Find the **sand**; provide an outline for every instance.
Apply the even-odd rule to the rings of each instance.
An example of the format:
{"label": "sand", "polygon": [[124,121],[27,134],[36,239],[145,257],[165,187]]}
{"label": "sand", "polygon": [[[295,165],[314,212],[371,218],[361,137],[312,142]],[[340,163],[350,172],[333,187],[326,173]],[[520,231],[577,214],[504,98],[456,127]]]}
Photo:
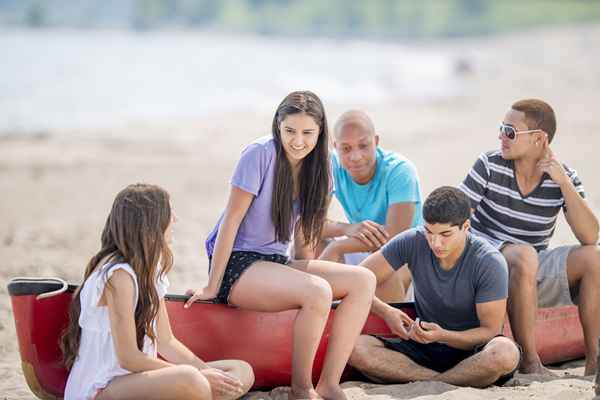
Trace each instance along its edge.
{"label": "sand", "polygon": [[[179,222],[175,230],[174,252],[176,263],[171,279],[173,293],[181,293],[191,285],[202,285],[208,276],[203,240],[222,210],[228,191],[227,183],[234,164],[245,143],[268,132],[272,116],[271,111],[262,113],[243,113],[215,115],[204,120],[132,125],[106,130],[46,131],[26,137],[8,134],[0,138],[0,250],[1,257],[0,284],[0,399],[32,399],[21,372],[13,319],[5,283],[13,276],[59,276],[78,283],[85,263],[98,247],[101,228],[115,194],[127,184],[142,181],[160,184],[170,191]],[[553,148],[560,160],[577,169],[586,189],[591,207],[600,211],[600,182],[595,178],[600,125],[597,109],[600,102],[600,52],[600,26],[563,28],[495,37],[423,44],[428,48],[466,60],[472,70],[461,78],[463,89],[461,96],[445,100],[395,101],[377,108],[355,104],[327,104],[330,122],[347,108],[363,108],[372,115],[384,148],[400,152],[415,162],[421,178],[424,195],[442,184],[458,184],[481,151],[497,148],[497,126],[512,101],[525,97],[540,97],[551,103],[558,113],[559,128]],[[545,382],[531,382],[531,377],[520,376],[511,382],[514,386],[481,390],[428,382],[385,386],[354,382],[343,384],[350,399],[576,399],[592,399],[593,382],[573,377]],[[552,245],[574,243],[574,237],[561,220]],[[270,393],[253,393],[251,398],[284,399],[285,389],[279,388]],[[581,364],[567,368],[569,374],[582,375]],[[339,206],[333,206],[332,216],[340,216]]]}

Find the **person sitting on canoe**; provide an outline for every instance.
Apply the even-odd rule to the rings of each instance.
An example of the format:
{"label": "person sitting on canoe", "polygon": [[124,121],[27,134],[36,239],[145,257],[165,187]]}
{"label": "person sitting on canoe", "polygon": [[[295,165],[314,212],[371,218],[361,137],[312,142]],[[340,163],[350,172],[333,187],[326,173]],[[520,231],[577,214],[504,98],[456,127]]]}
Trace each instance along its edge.
{"label": "person sitting on canoe", "polygon": [[[372,121],[367,114],[361,111],[351,110],[341,115],[334,127],[334,151],[331,155],[336,197],[343,208],[348,223],[332,221],[327,221],[323,229],[323,240],[317,252],[320,259],[342,262],[348,264],[357,265],[373,251],[378,250],[388,239],[405,230],[422,224],[421,212],[422,202],[419,180],[416,168],[411,161],[399,154],[382,149]],[[404,300],[404,290],[410,282],[410,275],[405,267],[378,287],[376,293],[379,298],[389,302]]]}
{"label": "person sitting on canoe", "polygon": [[[522,373],[550,373],[542,365],[536,350],[535,328],[537,309],[579,303],[579,313],[584,333],[586,362],[585,375],[593,375],[597,369],[598,339],[600,332],[600,253],[597,245],[599,225],[597,219],[584,198],[584,188],[576,171],[559,162],[549,146],[556,134],[555,112],[547,103],[536,99],[526,99],[514,103],[506,114],[500,128],[501,149],[481,154],[460,187],[469,197],[474,211],[471,219],[473,232],[487,240],[500,250],[507,260],[510,273],[508,313],[514,337],[523,349]],[[558,213],[562,210],[580,245],[547,248],[554,232]]]}
{"label": "person sitting on canoe", "polygon": [[254,383],[253,370],[247,362],[234,360],[203,362],[175,338],[171,330],[164,298],[168,285],[167,275],[173,264],[170,244],[175,216],[171,208],[168,193],[155,185],[137,184],[128,186],[117,195],[101,236],[102,248],[90,261],[84,275],[84,282],[75,293],[70,309],[70,320],[64,336],[62,346],[65,364],[70,370],[65,391],[65,400],[140,399],[170,399],[227,400],[242,397]]}
{"label": "person sitting on canoe", "polygon": [[371,255],[360,264],[374,272],[379,282],[385,280],[406,263],[413,277],[415,304],[417,318],[413,320],[405,313],[375,298],[372,311],[381,317],[398,337],[360,336],[348,363],[376,382],[406,382],[422,380],[434,380],[460,386],[485,387],[493,383],[502,384],[512,376],[518,367],[520,355],[517,345],[511,340],[500,335],[505,317],[508,288],[508,272],[506,262],[500,253],[486,241],[469,233],[470,204],[466,195],[456,188],[443,186],[433,191],[424,202],[423,210],[424,226],[403,232],[392,239],[378,251]]}
{"label": "person sitting on canoe", "polygon": [[[291,260],[287,255],[291,239],[300,240],[302,244],[314,246],[320,238],[332,187],[329,169],[328,129],[325,111],[319,98],[309,90],[290,93],[277,108],[272,125],[272,136],[260,138],[246,147],[233,173],[229,198],[225,211],[205,242],[210,265],[208,285],[194,292],[187,303],[187,307],[199,299],[214,301],[246,309],[267,312],[299,309],[294,323],[292,356],[291,399],[345,399],[344,393],[339,385],[341,376],[356,340],[360,333],[368,315],[375,288],[375,276],[365,268],[352,268],[332,262],[317,260]],[[313,362],[329,315],[332,299],[342,299],[333,320],[329,344],[320,378],[315,388],[312,381]]]}

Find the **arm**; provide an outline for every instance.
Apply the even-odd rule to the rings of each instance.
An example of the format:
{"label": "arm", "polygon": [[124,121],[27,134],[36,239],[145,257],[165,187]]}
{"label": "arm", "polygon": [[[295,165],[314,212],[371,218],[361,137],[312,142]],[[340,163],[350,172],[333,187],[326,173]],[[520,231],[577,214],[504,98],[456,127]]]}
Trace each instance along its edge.
{"label": "arm", "polygon": [[391,204],[388,209],[385,228],[389,235],[389,237],[394,237],[399,233],[411,228],[416,210],[416,203],[410,202],[400,203]]}
{"label": "arm", "polygon": [[476,309],[480,325],[479,327],[463,331],[458,331],[446,330],[435,323],[422,321],[422,322],[413,324],[414,328],[410,333],[411,338],[417,342],[424,343],[441,342],[455,348],[466,350],[471,350],[477,345],[486,343],[501,332],[503,323],[505,319],[506,299],[498,300],[476,304]]}
{"label": "arm", "polygon": [[219,369],[213,368],[194,355],[191,351],[174,336],[172,332],[164,299],[161,299],[157,323],[157,345],[159,354],[164,358],[174,364],[183,364],[193,366],[200,370],[209,383],[213,394],[217,393],[226,398],[236,398],[243,393],[243,383],[236,377]]}
{"label": "arm", "polygon": [[470,198],[471,208],[472,213],[476,210],[478,205],[482,199],[486,195],[487,187],[490,177],[490,171],[488,167],[488,160],[487,155],[484,153],[479,156],[463,181],[458,188]]}
{"label": "arm", "polygon": [[323,238],[325,239],[338,237],[342,236],[346,236],[348,231],[351,226],[351,224],[344,222],[330,220],[326,220],[323,229]]}
{"label": "arm", "polygon": [[[329,220],[324,220],[323,229],[321,233],[321,237],[318,243],[314,247],[305,243],[303,231],[300,223],[297,223],[294,228],[293,247],[293,259],[315,259],[320,256],[328,242],[326,239],[343,235],[343,234],[337,235],[339,226],[344,224]],[[327,200],[327,209],[329,209],[332,197],[330,194]]]}
{"label": "arm", "polygon": [[187,301],[185,306],[188,307],[195,301],[199,299],[210,299],[216,296],[220,287],[226,266],[232,251],[234,241],[241,223],[247,212],[254,197],[254,195],[232,185],[229,198],[217,236],[211,264],[211,269],[207,286],[203,289],[199,289]]}
{"label": "arm", "polygon": [[[337,261],[343,258],[344,254],[348,253],[373,251],[379,248],[386,243],[389,237],[385,227],[369,220],[354,224],[330,220],[326,220],[323,227],[322,235],[322,239],[315,249],[304,243],[302,232],[300,226],[296,226],[294,238],[294,258],[299,259],[313,259],[317,258],[333,261]],[[335,238],[346,235],[346,239],[336,240],[325,240]],[[328,204],[332,201],[330,196]]]}
{"label": "arm", "polygon": [[[415,203],[397,203],[389,206],[387,213],[386,225],[382,226],[372,221],[365,221],[355,224],[347,224],[339,222],[331,222],[330,225],[335,227],[337,233],[347,236],[347,240],[336,241],[337,245],[344,254],[347,253],[373,251],[380,248],[391,237],[410,228],[414,217],[416,207]],[[360,234],[365,235],[365,240],[361,240]]]}
{"label": "arm", "polygon": [[565,217],[571,229],[576,237],[582,245],[595,245],[598,241],[598,237],[599,225],[598,220],[585,200],[577,191],[572,180],[567,174],[563,166],[557,159],[552,151],[548,146],[548,142],[544,141],[546,150],[545,157],[538,162],[538,168],[549,175],[554,182],[560,187],[565,203]]}
{"label": "arm", "polygon": [[173,335],[164,299],[161,299],[157,322],[157,333],[158,337],[157,344],[158,353],[166,360],[174,364],[185,364],[194,366],[200,370],[210,368],[207,364],[197,357]]}
{"label": "arm", "polygon": [[334,260],[341,259],[343,255],[350,253],[363,252],[371,252],[376,250],[386,243],[388,239],[411,227],[415,212],[416,207],[415,203],[410,202],[408,203],[396,203],[389,206],[386,221],[386,225],[382,226],[372,221],[365,221],[355,224],[351,224],[340,222],[329,221],[326,225],[328,232],[331,236],[323,236],[330,237],[348,236],[345,239],[333,241],[329,244],[320,257],[321,259]]}
{"label": "arm", "polygon": [[[411,202],[404,203],[396,203],[389,206],[386,219],[386,224],[382,226],[371,221],[363,221],[370,222],[379,226],[380,230],[390,238],[401,232],[411,227],[415,212],[416,204]],[[323,234],[323,238],[331,238],[343,236],[354,237],[359,232],[361,227],[366,228],[362,223],[353,224],[337,221],[327,220],[324,225]],[[367,251],[368,247],[363,247],[364,250],[355,250],[358,251]]]}
{"label": "arm", "polygon": [[598,241],[598,237],[599,225],[598,220],[592,211],[587,202],[576,190],[570,179],[567,179],[565,183],[560,186],[565,202],[565,217],[573,233],[582,245],[595,245]]}
{"label": "arm", "polygon": [[126,272],[122,270],[116,270],[108,281],[104,294],[108,310],[114,347],[117,358],[121,367],[133,373],[159,369],[171,366],[168,362],[150,357],[138,349],[137,345],[135,321],[134,317],[135,309],[135,305],[133,300],[135,292],[135,285],[132,277]]}
{"label": "arm", "polygon": [[[374,296],[371,309],[371,312],[383,319],[393,333],[403,339],[408,339],[408,335],[407,331],[414,322],[409,316],[400,310],[389,305]],[[372,271],[376,277],[377,285],[388,279],[395,271],[382,254],[381,251],[377,251],[365,259],[360,265]]]}

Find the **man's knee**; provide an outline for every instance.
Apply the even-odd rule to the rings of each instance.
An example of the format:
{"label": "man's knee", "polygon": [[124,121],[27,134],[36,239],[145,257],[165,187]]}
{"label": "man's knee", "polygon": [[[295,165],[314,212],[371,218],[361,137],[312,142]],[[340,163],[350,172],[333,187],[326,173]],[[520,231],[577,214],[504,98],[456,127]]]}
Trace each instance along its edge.
{"label": "man's knee", "polygon": [[357,340],[349,359],[348,364],[357,369],[362,369],[366,367],[369,363],[373,356],[371,351],[376,347],[381,347],[382,343],[378,339],[368,335],[361,335]]}
{"label": "man's knee", "polygon": [[535,248],[529,245],[507,245],[502,251],[508,265],[511,278],[531,280],[535,280],[539,266],[538,256]]}
{"label": "man's knee", "polygon": [[585,277],[593,280],[596,282],[600,281],[600,247],[596,245],[585,245],[574,249],[570,252],[567,261],[567,271],[570,283],[578,282],[581,279]]}
{"label": "man's knee", "polygon": [[516,344],[511,340],[505,337],[496,337],[489,342],[483,350],[487,354],[489,365],[490,365],[499,372],[500,376],[507,374],[515,370],[518,366],[520,359],[520,352]]}

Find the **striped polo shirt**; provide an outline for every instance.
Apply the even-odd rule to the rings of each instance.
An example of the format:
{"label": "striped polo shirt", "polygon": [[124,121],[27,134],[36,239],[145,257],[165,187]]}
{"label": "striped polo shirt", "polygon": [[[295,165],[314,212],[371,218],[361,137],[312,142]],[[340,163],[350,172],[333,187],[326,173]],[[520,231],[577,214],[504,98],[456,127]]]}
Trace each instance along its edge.
{"label": "striped polo shirt", "polygon": [[[471,218],[472,231],[489,241],[499,249],[506,243],[523,244],[531,244],[538,252],[547,248],[554,231],[559,210],[566,205],[560,188],[547,173],[543,175],[540,184],[527,196],[522,196],[516,181],[513,161],[502,158],[501,152],[497,150],[481,154],[459,188],[471,199],[471,206],[475,210]],[[580,196],[585,197],[583,185],[577,175],[576,171],[562,164]]]}

